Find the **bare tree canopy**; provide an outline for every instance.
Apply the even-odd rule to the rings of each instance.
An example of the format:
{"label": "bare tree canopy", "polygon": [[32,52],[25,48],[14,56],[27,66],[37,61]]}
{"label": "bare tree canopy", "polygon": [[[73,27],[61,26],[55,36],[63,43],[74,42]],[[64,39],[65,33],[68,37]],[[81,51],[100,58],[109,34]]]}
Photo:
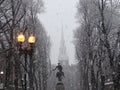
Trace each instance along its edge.
{"label": "bare tree canopy", "polygon": [[120,75],[119,68],[120,68],[119,59],[120,54],[119,49],[119,35],[120,29],[119,31],[119,26],[120,18],[119,20],[120,15],[119,10],[119,0],[116,0],[116,2],[113,0],[79,0],[78,7],[78,11],[77,15],[78,21],[80,24],[80,25],[74,34],[76,36],[75,37],[76,57],[78,61],[80,76],[79,75],[80,81],[80,86],[81,90],[106,90],[106,83],[111,82],[113,82],[113,89],[112,88],[108,90],[117,90],[119,89],[119,87],[120,78],[119,75]]}
{"label": "bare tree canopy", "polygon": [[[47,84],[47,76],[48,70],[47,68],[50,63],[49,61],[50,45],[50,40],[46,33],[44,28],[37,16],[37,14],[39,14],[43,12],[44,10],[44,4],[42,0],[0,0],[0,57],[3,57],[5,67],[3,71],[5,72],[5,77],[4,79],[5,83],[4,88],[6,88],[8,90],[13,90],[12,86],[14,85],[15,86],[15,90],[18,90],[20,86],[21,88],[22,86],[22,90],[24,89],[24,85],[22,84],[26,83],[22,81],[24,77],[24,72],[26,72],[28,77],[28,80],[26,81],[30,82],[26,85],[31,89],[28,90],[40,90],[44,88],[44,90],[46,90]],[[32,50],[33,54],[27,53],[30,55],[26,55],[25,51],[21,53],[21,51],[19,51],[19,45],[17,41],[17,36],[21,31],[22,33],[27,36],[25,37],[27,40],[28,36],[32,34],[37,38],[35,45],[34,46],[34,50]],[[28,44],[26,39],[25,44],[24,42],[22,49],[25,50],[24,48],[27,48]],[[25,62],[26,59],[27,64],[24,64]],[[27,69],[26,67],[25,65],[27,65]],[[25,52],[25,57],[24,55]]]}

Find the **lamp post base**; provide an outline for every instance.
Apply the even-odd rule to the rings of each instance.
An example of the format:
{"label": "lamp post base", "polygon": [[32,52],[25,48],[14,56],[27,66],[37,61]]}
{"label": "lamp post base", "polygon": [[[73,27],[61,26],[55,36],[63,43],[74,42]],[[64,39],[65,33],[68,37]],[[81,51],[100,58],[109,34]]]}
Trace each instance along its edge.
{"label": "lamp post base", "polygon": [[58,82],[56,85],[56,90],[65,90],[64,84],[62,82]]}

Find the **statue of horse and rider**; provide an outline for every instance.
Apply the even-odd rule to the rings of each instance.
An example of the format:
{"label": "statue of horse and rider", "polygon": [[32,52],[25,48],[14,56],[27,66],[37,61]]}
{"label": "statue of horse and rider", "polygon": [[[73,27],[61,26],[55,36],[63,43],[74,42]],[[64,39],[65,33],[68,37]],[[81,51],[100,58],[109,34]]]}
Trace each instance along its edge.
{"label": "statue of horse and rider", "polygon": [[55,68],[54,70],[53,68],[53,71],[57,69],[58,69],[58,73],[57,71],[56,76],[58,79],[58,81],[62,81],[62,79],[64,76],[64,72],[62,71],[63,69],[62,65],[59,63],[58,64]]}

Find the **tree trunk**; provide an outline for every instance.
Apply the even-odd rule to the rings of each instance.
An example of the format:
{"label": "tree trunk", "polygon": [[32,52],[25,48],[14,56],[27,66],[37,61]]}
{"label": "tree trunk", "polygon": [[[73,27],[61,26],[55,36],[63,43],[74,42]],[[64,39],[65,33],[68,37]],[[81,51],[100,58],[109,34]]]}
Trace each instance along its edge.
{"label": "tree trunk", "polygon": [[97,89],[96,86],[96,81],[94,72],[93,65],[91,65],[91,82],[92,90],[96,90]]}

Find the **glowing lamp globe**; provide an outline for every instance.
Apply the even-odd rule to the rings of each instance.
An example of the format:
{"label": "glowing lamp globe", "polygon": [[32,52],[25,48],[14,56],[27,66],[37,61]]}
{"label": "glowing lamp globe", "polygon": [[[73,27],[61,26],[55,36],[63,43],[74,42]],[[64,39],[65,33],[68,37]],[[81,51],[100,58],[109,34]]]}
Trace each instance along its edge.
{"label": "glowing lamp globe", "polygon": [[19,43],[23,43],[25,40],[25,36],[22,34],[24,33],[20,33],[17,38],[17,39]]}
{"label": "glowing lamp globe", "polygon": [[28,39],[28,43],[33,44],[34,44],[36,40],[35,37],[36,36],[30,35]]}
{"label": "glowing lamp globe", "polygon": [[1,70],[0,74],[4,74],[3,70],[2,72]]}

